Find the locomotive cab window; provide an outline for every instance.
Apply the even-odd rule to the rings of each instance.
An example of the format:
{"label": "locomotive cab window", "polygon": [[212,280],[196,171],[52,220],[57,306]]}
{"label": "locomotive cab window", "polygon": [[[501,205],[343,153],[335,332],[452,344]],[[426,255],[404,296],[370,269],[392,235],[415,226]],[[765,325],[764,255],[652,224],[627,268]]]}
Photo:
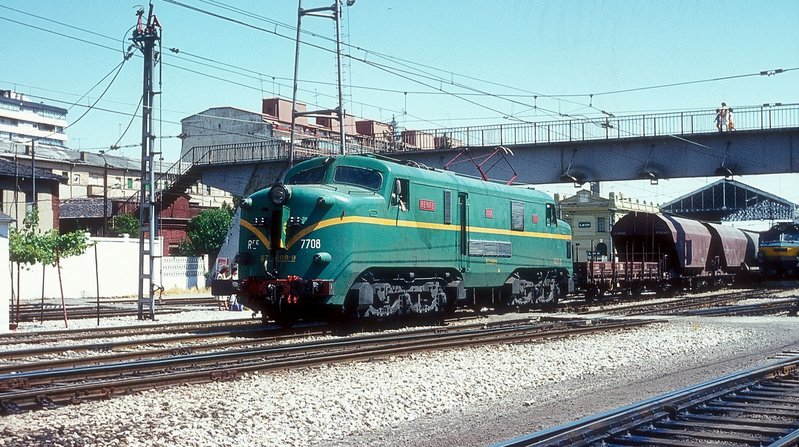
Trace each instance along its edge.
{"label": "locomotive cab window", "polygon": [[372,190],[379,190],[382,184],[382,175],[380,172],[370,169],[348,166],[338,166],[335,170],[333,178],[333,181],[337,183],[346,184],[357,186]]}
{"label": "locomotive cab window", "polygon": [[295,174],[288,180],[288,184],[319,184],[323,183],[327,167],[326,165],[316,167],[302,171]]}
{"label": "locomotive cab window", "polygon": [[546,205],[546,225],[549,226],[556,226],[557,224],[557,218],[556,216],[554,204],[548,203]]}
{"label": "locomotive cab window", "polygon": [[409,179],[399,179],[395,179],[394,185],[391,197],[391,204],[399,207],[400,211],[407,211],[408,207],[409,199]]}

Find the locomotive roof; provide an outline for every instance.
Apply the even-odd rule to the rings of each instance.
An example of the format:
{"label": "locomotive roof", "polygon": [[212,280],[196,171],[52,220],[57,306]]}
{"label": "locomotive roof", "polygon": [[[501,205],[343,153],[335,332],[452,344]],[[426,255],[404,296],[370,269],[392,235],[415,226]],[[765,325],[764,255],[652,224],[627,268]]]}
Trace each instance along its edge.
{"label": "locomotive roof", "polygon": [[412,179],[411,181],[436,183],[444,187],[459,189],[490,191],[495,194],[522,199],[536,198],[543,201],[553,201],[552,197],[541,191],[536,190],[531,187],[510,186],[503,183],[493,182],[466,176],[449,171],[432,168],[411,161],[405,162],[367,154],[365,155],[345,155],[333,157],[317,157],[301,163],[292,168],[286,175],[287,179],[293,174],[309,167],[327,163],[338,165],[349,165],[381,170],[394,176]]}

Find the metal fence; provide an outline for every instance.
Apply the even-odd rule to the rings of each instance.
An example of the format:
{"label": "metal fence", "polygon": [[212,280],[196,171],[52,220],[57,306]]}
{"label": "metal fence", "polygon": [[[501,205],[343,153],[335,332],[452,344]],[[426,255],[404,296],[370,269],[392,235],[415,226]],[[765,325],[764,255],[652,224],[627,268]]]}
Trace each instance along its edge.
{"label": "metal fence", "polygon": [[[635,115],[618,117],[614,116],[541,122],[519,123],[403,132],[404,136],[410,133],[415,134],[404,138],[412,149],[437,149],[451,147],[481,147],[503,145],[538,144],[593,140],[648,137],[674,135],[686,135],[717,132],[715,110],[696,110],[668,113]],[[772,104],[760,106],[735,108],[733,114],[736,130],[761,130],[779,128],[799,127],[799,104]]]}

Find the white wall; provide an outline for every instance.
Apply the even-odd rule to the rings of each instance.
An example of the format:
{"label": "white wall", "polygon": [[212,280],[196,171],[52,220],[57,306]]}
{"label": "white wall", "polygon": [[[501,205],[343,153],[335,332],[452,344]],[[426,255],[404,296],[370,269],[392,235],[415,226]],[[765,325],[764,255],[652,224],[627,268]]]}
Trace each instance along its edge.
{"label": "white wall", "polygon": [[[80,256],[63,259],[60,264],[65,297],[70,298],[93,297],[97,296],[97,279],[99,275],[99,297],[138,296],[138,263],[139,243],[138,239],[129,237],[111,238],[91,237],[90,241],[97,243]],[[154,283],[163,285],[166,290],[174,288],[188,289],[205,286],[204,275],[207,270],[205,258],[184,258],[170,258],[156,259]],[[20,272],[20,296],[23,300],[41,298],[42,294],[42,266],[38,264],[26,269],[24,264]],[[44,298],[61,298],[56,267],[45,266]],[[162,238],[156,244],[156,251],[161,251]],[[16,285],[16,266],[13,270],[14,285]],[[9,286],[0,290],[10,290]]]}
{"label": "white wall", "polygon": [[[10,293],[8,293],[11,289],[11,279],[8,271],[4,269],[0,269],[0,334],[9,331],[9,317]],[[9,221],[0,221],[0,265],[8,265],[10,270],[11,263],[9,261]]]}

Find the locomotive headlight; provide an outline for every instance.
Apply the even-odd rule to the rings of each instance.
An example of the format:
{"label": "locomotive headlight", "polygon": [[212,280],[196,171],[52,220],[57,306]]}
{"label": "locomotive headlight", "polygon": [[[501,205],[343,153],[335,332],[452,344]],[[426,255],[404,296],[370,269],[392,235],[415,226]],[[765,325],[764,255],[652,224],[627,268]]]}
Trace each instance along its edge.
{"label": "locomotive headlight", "polygon": [[276,205],[282,205],[286,203],[289,199],[291,195],[291,191],[289,187],[282,184],[275,184],[270,190],[268,194],[269,199]]}

